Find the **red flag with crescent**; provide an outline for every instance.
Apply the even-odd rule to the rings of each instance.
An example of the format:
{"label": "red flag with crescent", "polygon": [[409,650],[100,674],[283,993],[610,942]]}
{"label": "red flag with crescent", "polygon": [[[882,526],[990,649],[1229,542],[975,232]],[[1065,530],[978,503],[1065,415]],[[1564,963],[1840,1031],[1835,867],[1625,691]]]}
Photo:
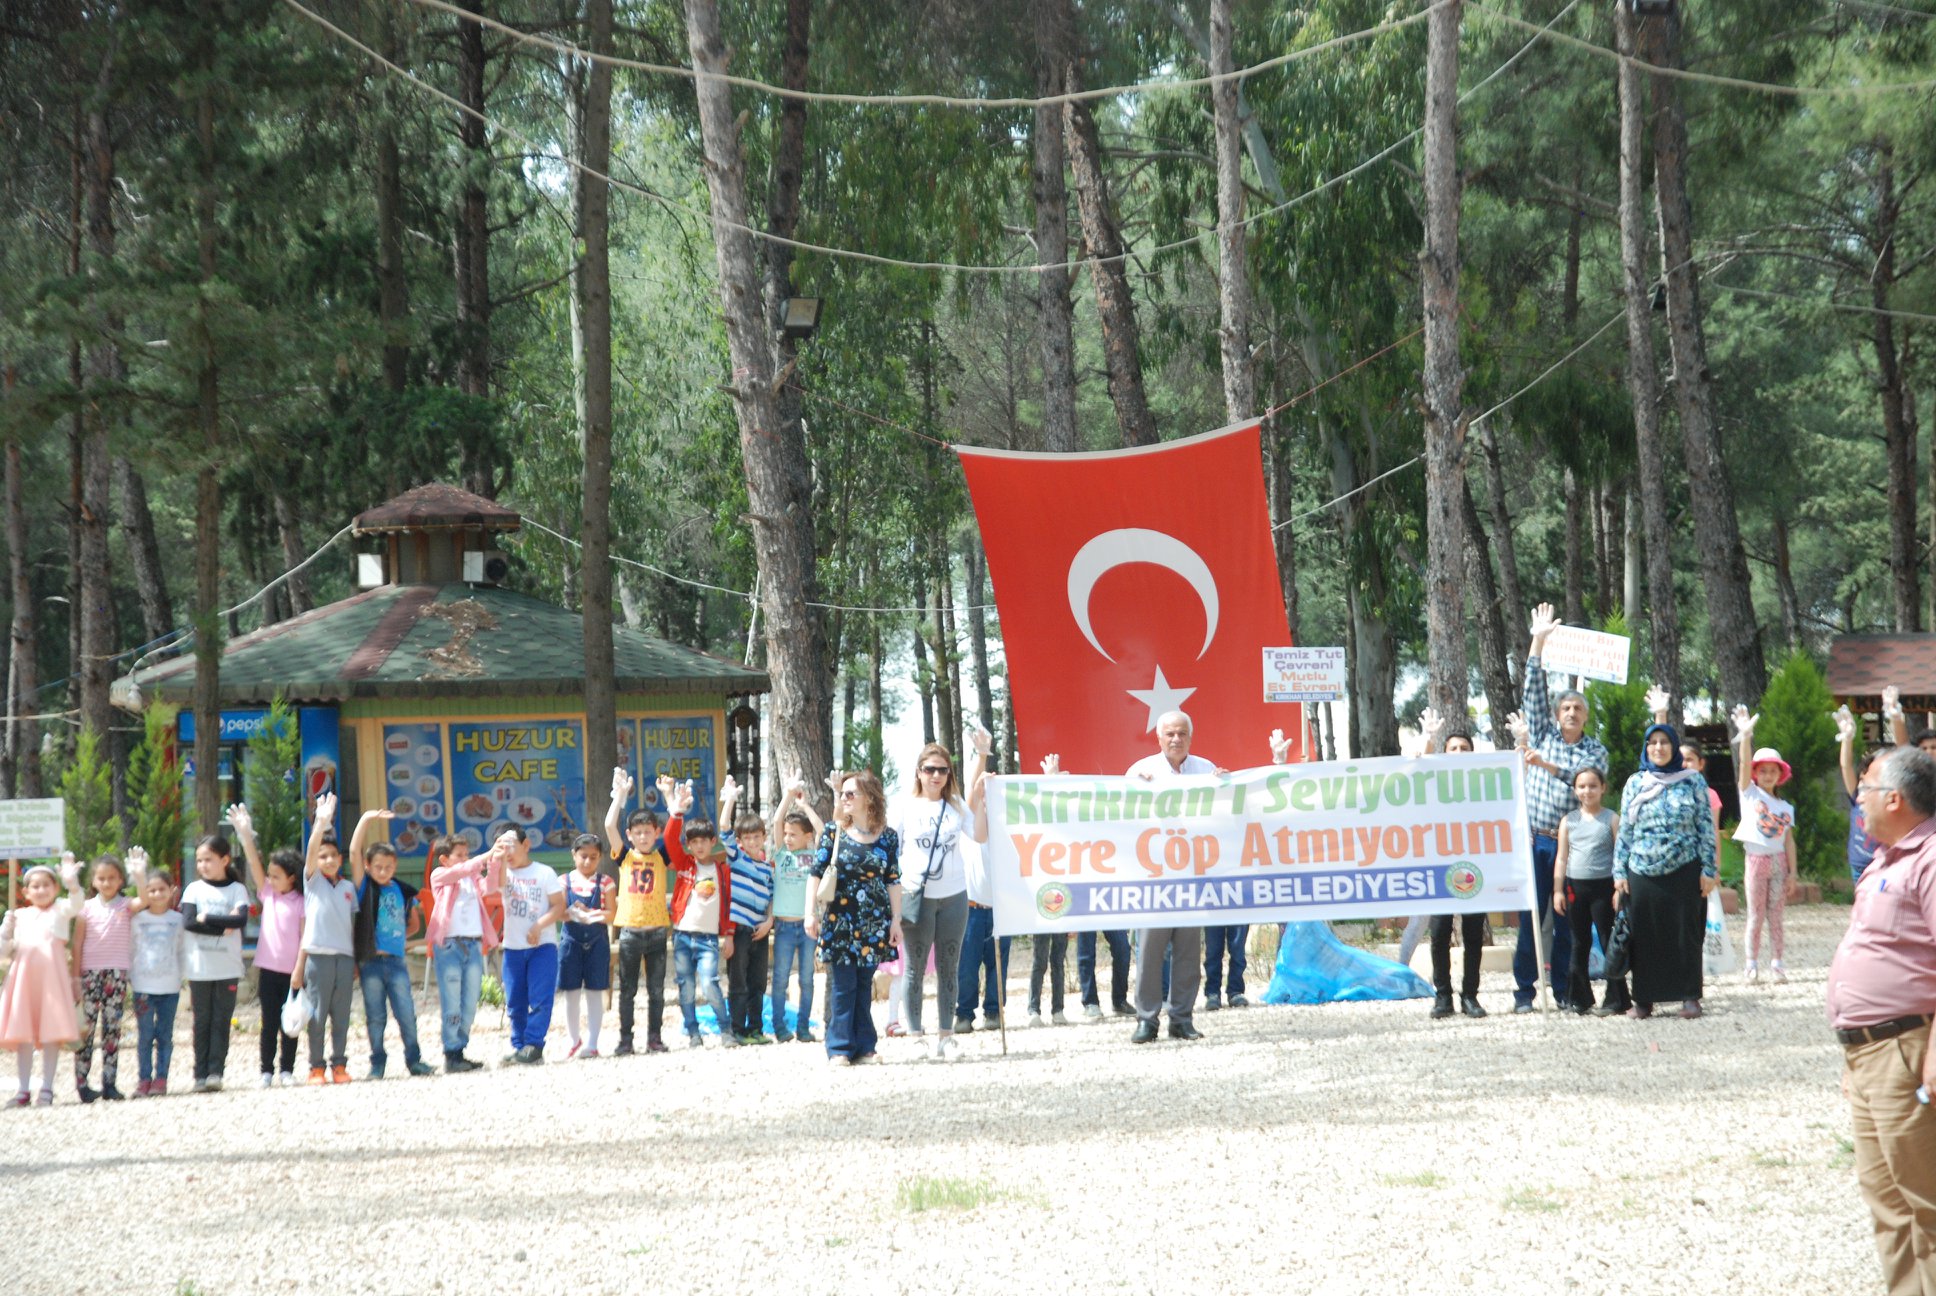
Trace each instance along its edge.
{"label": "red flag with crescent", "polygon": [[959,447],[994,587],[1023,768],[1032,771],[1043,756],[1056,752],[1065,771],[1116,773],[1156,750],[1155,723],[1168,710],[1184,710],[1194,722],[1193,752],[1233,769],[1270,763],[1269,733],[1280,728],[1293,744],[1291,760],[1305,760],[1302,707],[1263,701],[1263,649],[1291,645],[1262,473],[1260,428],[1254,422],[1155,446],[1096,453],[1042,454]]}

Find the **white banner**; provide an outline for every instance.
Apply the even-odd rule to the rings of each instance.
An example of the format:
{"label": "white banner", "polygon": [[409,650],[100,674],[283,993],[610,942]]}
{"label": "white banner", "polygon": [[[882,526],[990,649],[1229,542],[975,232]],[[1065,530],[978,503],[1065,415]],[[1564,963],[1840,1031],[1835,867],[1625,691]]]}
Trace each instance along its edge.
{"label": "white banner", "polygon": [[989,840],[983,852],[996,933],[1007,935],[1164,926],[1189,926],[1525,910],[1535,894],[1521,768],[1515,753],[1492,752],[1279,766],[1153,782],[1120,776],[993,777],[988,785]]}
{"label": "white banner", "polygon": [[1346,666],[1344,649],[1335,647],[1287,647],[1262,649],[1264,703],[1310,703],[1340,700],[1346,696]]}
{"label": "white banner", "polygon": [[0,859],[45,859],[59,857],[65,849],[64,799],[55,798],[0,800]]}
{"label": "white banner", "polygon": [[1630,638],[1573,626],[1560,626],[1551,633],[1542,650],[1541,659],[1544,666],[1550,672],[1609,682],[1618,685],[1627,684],[1631,642]]}

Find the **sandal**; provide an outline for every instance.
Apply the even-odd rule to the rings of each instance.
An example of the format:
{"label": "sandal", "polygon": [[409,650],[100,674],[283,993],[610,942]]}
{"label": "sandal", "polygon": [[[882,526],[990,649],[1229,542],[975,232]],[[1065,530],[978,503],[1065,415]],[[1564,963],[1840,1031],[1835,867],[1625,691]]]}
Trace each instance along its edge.
{"label": "sandal", "polygon": [[901,1037],[905,1036],[906,1032],[903,1026],[898,1022],[891,1022],[886,1026],[884,1034],[889,1037]]}

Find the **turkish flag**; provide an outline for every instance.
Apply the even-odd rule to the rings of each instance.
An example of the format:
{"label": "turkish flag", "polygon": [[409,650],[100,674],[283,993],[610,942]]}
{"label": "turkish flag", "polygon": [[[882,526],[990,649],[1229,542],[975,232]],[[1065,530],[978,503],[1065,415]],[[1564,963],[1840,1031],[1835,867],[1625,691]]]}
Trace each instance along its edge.
{"label": "turkish flag", "polygon": [[1270,763],[1269,732],[1278,727],[1293,741],[1292,760],[1305,760],[1302,706],[1263,702],[1263,649],[1291,645],[1266,500],[1258,424],[1246,424],[1160,445],[1100,453],[1040,454],[959,447],[994,586],[1023,768],[1032,771],[1043,756],[1056,752],[1065,771],[1116,773],[1157,750],[1155,723],[1166,710],[1184,710],[1194,722],[1194,753],[1233,770]]}

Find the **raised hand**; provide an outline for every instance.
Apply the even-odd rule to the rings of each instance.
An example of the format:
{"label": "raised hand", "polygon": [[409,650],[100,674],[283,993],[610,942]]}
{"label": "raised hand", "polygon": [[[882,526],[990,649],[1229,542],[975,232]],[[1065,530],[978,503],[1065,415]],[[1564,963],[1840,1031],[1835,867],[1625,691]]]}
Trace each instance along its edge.
{"label": "raised hand", "polygon": [[324,792],[317,799],[315,810],[315,822],[320,827],[334,824],[337,811],[338,799],[335,793]]}
{"label": "raised hand", "polygon": [[225,817],[240,837],[247,838],[255,836],[255,831],[251,813],[245,804],[238,803],[228,807]]}
{"label": "raised hand", "polygon": [[1837,726],[1837,741],[1841,744],[1848,744],[1854,741],[1857,730],[1856,722],[1849,707],[1845,704],[1832,714]]}
{"label": "raised hand", "polygon": [[1883,717],[1887,720],[1894,720],[1903,716],[1904,712],[1900,701],[1901,691],[1898,686],[1891,685],[1885,687],[1882,692]]}
{"label": "raised hand", "polygon": [[1523,749],[1528,746],[1530,738],[1530,727],[1522,712],[1515,711],[1509,714],[1506,721],[1508,730],[1515,742],[1515,746]]}
{"label": "raised hand", "polygon": [[612,774],[611,795],[612,801],[622,804],[628,801],[634,785],[634,781],[630,773],[623,767],[615,767]]}
{"label": "raised hand", "polygon": [[125,858],[131,878],[143,875],[147,872],[150,862],[149,856],[144,847],[137,845],[130,848]]}
{"label": "raised hand", "polygon": [[801,772],[795,771],[788,775],[785,781],[784,791],[787,797],[803,801],[807,799],[808,787]]}
{"label": "raised hand", "polygon": [[655,781],[655,785],[662,803],[669,805],[676,785],[674,780],[668,775],[659,775]]}
{"label": "raised hand", "polygon": [[721,785],[719,796],[722,806],[731,803],[736,803],[740,795],[741,790],[735,779],[729,774]]}
{"label": "raised hand", "polygon": [[60,867],[60,877],[67,891],[77,890],[79,885],[80,865],[78,858],[72,851],[64,851],[62,857]]}
{"label": "raised hand", "polygon": [[668,813],[683,816],[690,810],[694,802],[694,794],[691,781],[688,780],[675,785],[668,801]]}
{"label": "raised hand", "polygon": [[1552,632],[1562,624],[1556,616],[1552,603],[1540,603],[1533,611],[1530,624],[1531,636],[1536,643],[1543,643]]}
{"label": "raised hand", "polygon": [[1745,743],[1750,741],[1759,718],[1757,714],[1751,714],[1744,705],[1737,705],[1731,713],[1730,719],[1735,730],[1736,743]]}
{"label": "raised hand", "polygon": [[1445,723],[1444,717],[1433,708],[1429,706],[1422,711],[1420,718],[1420,730],[1429,747],[1431,742],[1444,727]]}
{"label": "raised hand", "polygon": [[992,737],[979,721],[971,717],[970,722],[969,739],[976,752],[985,759],[989,756],[992,750]]}
{"label": "raised hand", "polygon": [[1271,730],[1268,740],[1274,764],[1287,764],[1292,744],[1280,728]]}
{"label": "raised hand", "polygon": [[1043,775],[1058,775],[1062,772],[1059,760],[1059,754],[1051,753],[1042,758],[1040,765]]}
{"label": "raised hand", "polygon": [[1650,713],[1654,715],[1657,721],[1664,721],[1670,700],[1667,691],[1657,684],[1650,687],[1645,696],[1645,704]]}

